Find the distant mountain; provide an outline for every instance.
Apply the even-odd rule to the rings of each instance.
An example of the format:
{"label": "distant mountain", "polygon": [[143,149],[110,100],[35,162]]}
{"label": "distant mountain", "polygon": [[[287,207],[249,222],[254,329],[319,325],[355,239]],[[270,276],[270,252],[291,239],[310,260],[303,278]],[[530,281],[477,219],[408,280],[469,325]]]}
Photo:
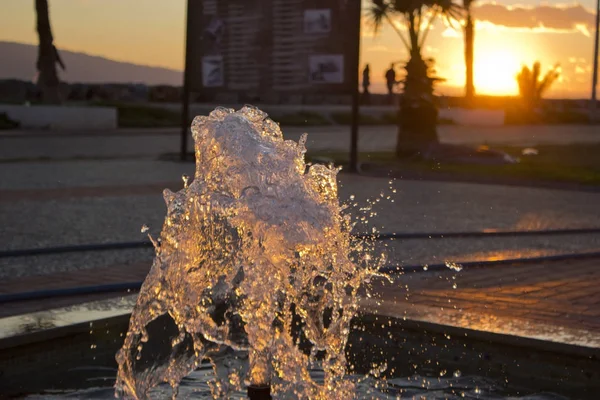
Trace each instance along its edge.
{"label": "distant mountain", "polygon": [[[71,83],[141,83],[149,85],[157,85],[162,84],[178,86],[182,86],[182,71],[115,61],[103,57],[87,55],[83,53],[67,51],[58,49],[66,67],[66,71],[60,71],[61,80]],[[0,41],[0,79],[32,80],[36,73],[37,46],[34,45]]]}

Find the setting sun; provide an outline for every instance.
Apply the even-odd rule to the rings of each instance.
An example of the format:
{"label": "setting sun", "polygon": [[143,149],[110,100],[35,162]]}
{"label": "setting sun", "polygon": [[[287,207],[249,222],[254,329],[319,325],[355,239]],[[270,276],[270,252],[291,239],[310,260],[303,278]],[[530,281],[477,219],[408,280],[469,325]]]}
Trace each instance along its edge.
{"label": "setting sun", "polygon": [[477,54],[474,69],[474,79],[477,90],[480,94],[503,95],[512,95],[517,93],[518,89],[515,77],[522,63],[514,54],[508,51],[489,51]]}

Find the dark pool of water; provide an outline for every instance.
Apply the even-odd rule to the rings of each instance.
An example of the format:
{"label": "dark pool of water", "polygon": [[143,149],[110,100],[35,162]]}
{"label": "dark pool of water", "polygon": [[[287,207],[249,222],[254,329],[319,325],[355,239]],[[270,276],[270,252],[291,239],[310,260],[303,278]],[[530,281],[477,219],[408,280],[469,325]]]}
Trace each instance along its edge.
{"label": "dark pool of water", "polygon": [[[560,400],[568,398],[551,393],[523,394],[515,391],[509,392],[502,387],[501,383],[485,378],[473,376],[427,377],[416,375],[410,377],[390,379],[386,381],[378,381],[374,379],[357,376],[346,377],[357,382],[356,399],[428,399],[432,400],[451,399],[509,399],[532,400]],[[99,386],[86,389],[30,395],[25,398],[29,400],[52,399],[96,399],[100,400],[109,399],[114,399],[114,389],[110,386],[105,386],[109,382],[113,382],[116,371],[107,370],[104,378],[94,378],[99,381]],[[213,371],[209,365],[205,365],[192,373],[181,382],[178,399],[212,399],[209,383],[213,378]],[[167,385],[161,385],[151,392],[151,399],[161,399],[170,398],[172,389]],[[241,391],[233,394],[232,399],[247,399],[245,392]],[[318,381],[322,376],[321,371],[314,371],[310,374]],[[460,375],[456,370],[449,375]]]}

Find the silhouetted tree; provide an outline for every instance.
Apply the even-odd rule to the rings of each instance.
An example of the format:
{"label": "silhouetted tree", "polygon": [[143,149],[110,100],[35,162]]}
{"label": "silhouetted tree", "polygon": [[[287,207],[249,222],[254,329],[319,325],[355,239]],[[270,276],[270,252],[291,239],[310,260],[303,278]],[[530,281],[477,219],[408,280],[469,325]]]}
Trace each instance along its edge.
{"label": "silhouetted tree", "polygon": [[466,13],[465,17],[464,34],[465,60],[466,72],[465,95],[465,99],[467,100],[467,104],[471,105],[475,94],[474,79],[474,21],[471,12],[471,7],[474,0],[463,0],[463,7]]}
{"label": "silhouetted tree", "polygon": [[532,111],[540,105],[540,101],[543,95],[560,76],[560,70],[558,64],[551,68],[542,78],[541,73],[541,63],[536,61],[531,69],[524,65],[516,77],[519,88],[519,93],[527,110]]}
{"label": "silhouetted tree", "polygon": [[56,104],[60,103],[59,79],[57,73],[56,64],[59,64],[64,70],[65,67],[53,42],[53,37],[50,24],[48,4],[48,0],[35,0],[35,6],[37,18],[37,30],[39,38],[38,55],[37,64],[38,76],[37,83],[41,90],[42,94],[42,99],[43,103]]}
{"label": "silhouetted tree", "polygon": [[[409,60],[405,65],[406,76],[403,82],[403,92],[400,103],[398,139],[396,151],[398,155],[410,152],[419,151],[431,144],[438,142],[437,133],[437,109],[434,103],[433,92],[433,84],[440,79],[433,76],[432,64],[433,60],[424,60],[422,54],[424,43],[435,19],[439,16],[449,19],[457,17],[461,7],[449,0],[372,0],[370,10],[370,18],[377,32],[384,21],[388,22],[401,39],[409,54]],[[408,39],[394,22],[394,17],[400,17],[405,24],[408,34]]]}

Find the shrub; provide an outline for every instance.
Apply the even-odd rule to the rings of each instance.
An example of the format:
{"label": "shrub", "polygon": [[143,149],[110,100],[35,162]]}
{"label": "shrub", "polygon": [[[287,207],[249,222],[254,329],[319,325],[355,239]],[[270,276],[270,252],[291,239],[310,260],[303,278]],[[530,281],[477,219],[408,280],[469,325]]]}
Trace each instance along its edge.
{"label": "shrub", "polygon": [[272,116],[272,119],[282,125],[293,126],[312,126],[331,125],[331,122],[325,117],[321,114],[307,111],[303,111],[291,114],[286,114],[279,116]]}
{"label": "shrub", "polygon": [[117,107],[118,113],[118,123],[119,127],[176,127],[181,125],[181,116],[179,112],[174,111],[161,108],[150,107],[131,105],[120,105]]}
{"label": "shrub", "polygon": [[20,126],[19,122],[11,120],[6,113],[0,113],[0,130],[16,129]]}
{"label": "shrub", "polygon": [[[332,120],[338,124],[343,125],[350,125],[352,121],[352,114],[348,112],[340,112],[336,113],[332,113],[331,116]],[[386,123],[385,121],[374,116],[366,114],[359,114],[359,125],[381,125]]]}

